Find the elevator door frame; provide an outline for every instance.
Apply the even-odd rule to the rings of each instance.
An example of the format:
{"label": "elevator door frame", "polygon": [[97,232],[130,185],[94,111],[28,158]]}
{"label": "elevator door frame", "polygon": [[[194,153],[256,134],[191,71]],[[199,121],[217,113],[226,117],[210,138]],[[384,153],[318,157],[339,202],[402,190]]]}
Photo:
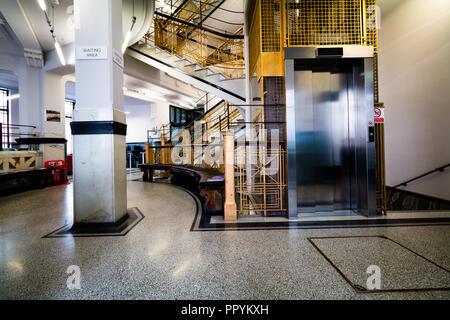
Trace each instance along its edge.
{"label": "elevator door frame", "polygon": [[363,112],[362,117],[367,119],[366,125],[358,127],[360,136],[365,137],[365,150],[358,150],[357,157],[354,162],[364,170],[355,169],[355,175],[352,187],[352,192],[358,192],[358,199],[353,210],[365,216],[372,216],[377,215],[376,206],[375,156],[375,146],[374,139],[369,138],[369,134],[373,133],[374,119],[373,108],[374,104],[373,85],[373,48],[365,46],[334,46],[332,50],[324,52],[333,54],[340,52],[339,56],[321,56],[316,47],[292,48],[285,48],[286,101],[286,112],[287,156],[288,204],[288,218],[294,218],[298,216],[297,181],[297,148],[296,135],[297,131],[296,122],[296,110],[295,106],[296,96],[301,93],[295,91],[295,61],[304,59],[305,61],[313,59],[317,61],[323,59],[353,59],[358,62],[353,73],[357,88],[357,103],[363,104]]}

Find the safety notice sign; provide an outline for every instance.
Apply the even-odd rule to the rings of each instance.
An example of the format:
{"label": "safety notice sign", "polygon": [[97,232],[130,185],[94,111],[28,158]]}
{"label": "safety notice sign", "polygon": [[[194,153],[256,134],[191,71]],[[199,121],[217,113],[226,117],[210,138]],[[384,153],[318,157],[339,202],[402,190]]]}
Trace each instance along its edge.
{"label": "safety notice sign", "polygon": [[376,107],[374,110],[374,117],[375,123],[384,123],[384,108],[382,107]]}

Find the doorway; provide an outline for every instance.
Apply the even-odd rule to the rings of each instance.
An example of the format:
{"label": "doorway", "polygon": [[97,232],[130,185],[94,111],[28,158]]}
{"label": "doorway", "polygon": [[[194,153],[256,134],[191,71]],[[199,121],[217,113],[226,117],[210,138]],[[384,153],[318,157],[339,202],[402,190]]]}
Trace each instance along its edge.
{"label": "doorway", "polygon": [[372,71],[368,60],[361,58],[326,57],[326,59],[315,56],[314,58],[286,59],[287,128],[288,134],[288,173],[289,217],[308,215],[347,215],[357,213],[369,216],[376,214],[375,199],[375,169],[373,121],[373,94]]}

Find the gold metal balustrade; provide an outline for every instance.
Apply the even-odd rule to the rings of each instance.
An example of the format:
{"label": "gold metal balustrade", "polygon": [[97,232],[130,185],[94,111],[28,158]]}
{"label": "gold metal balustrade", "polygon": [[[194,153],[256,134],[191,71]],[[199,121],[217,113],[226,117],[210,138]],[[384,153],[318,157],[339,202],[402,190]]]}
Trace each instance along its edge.
{"label": "gold metal balustrade", "polygon": [[[239,78],[244,76],[245,67],[244,56],[244,40],[224,38],[211,33],[200,28],[176,21],[157,17],[154,21],[154,30],[145,36],[146,42],[153,42],[156,47],[185,59],[204,68],[208,67],[215,72],[220,73],[229,78]],[[201,17],[201,10],[205,11],[205,7],[212,2],[207,0],[192,6],[192,1],[186,2],[172,17],[176,18],[188,23],[193,22],[195,18]],[[240,28],[234,35],[243,35],[243,28]]]}

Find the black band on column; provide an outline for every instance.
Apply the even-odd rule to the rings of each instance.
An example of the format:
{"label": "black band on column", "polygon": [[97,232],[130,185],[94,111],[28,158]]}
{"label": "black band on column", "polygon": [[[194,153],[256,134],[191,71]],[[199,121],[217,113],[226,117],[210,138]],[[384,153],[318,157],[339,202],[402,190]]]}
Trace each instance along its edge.
{"label": "black band on column", "polygon": [[119,122],[111,121],[75,121],[71,123],[71,127],[72,135],[88,135],[103,134],[107,134],[126,135],[127,125]]}

